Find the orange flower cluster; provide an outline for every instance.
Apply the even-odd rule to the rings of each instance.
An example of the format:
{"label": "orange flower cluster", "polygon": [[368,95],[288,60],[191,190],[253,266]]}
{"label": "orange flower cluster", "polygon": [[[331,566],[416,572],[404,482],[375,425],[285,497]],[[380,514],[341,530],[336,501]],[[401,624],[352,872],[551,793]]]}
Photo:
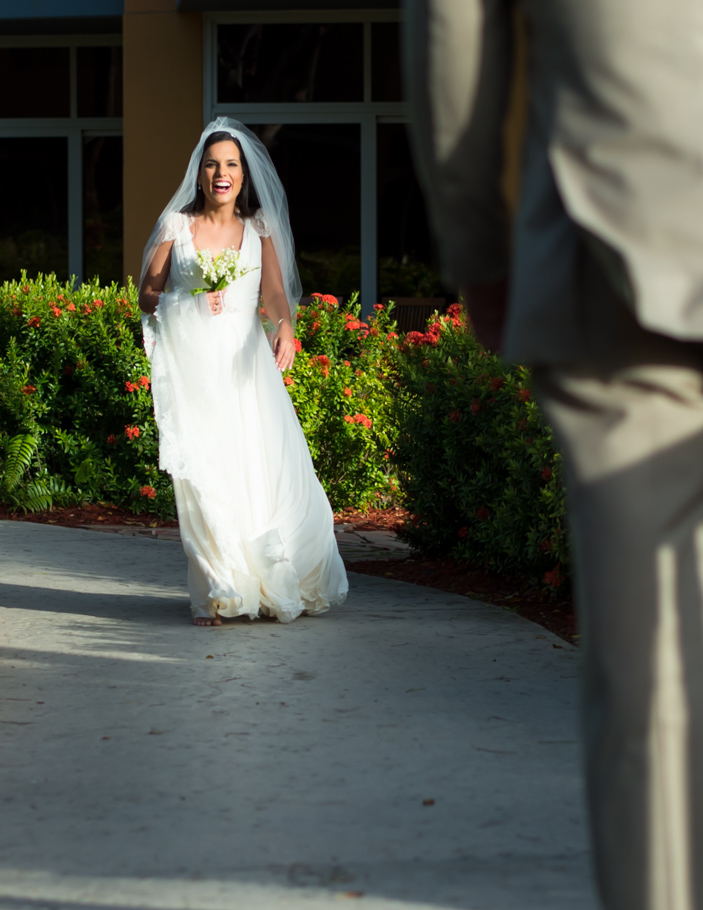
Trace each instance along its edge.
{"label": "orange flower cluster", "polygon": [[360,424],[370,430],[372,423],[371,419],[360,413],[358,413],[352,416],[346,414],[343,419],[348,423],[353,424]]}
{"label": "orange flower cluster", "polygon": [[41,321],[40,317],[36,316],[29,318],[28,323],[27,323],[29,327],[37,327],[40,325]]}
{"label": "orange flower cluster", "polygon": [[128,425],[126,425],[124,435],[130,440],[138,438],[140,434],[140,430],[138,426],[131,427]]}
{"label": "orange flower cluster", "polygon": [[148,389],[150,385],[149,377],[142,375],[136,383],[132,383],[131,381],[125,381],[125,390],[130,393],[134,392],[139,391],[140,386]]}
{"label": "orange flower cluster", "polygon": [[154,499],[156,496],[156,489],[149,485],[145,485],[139,488],[139,492],[141,495],[150,499]]}
{"label": "orange flower cluster", "polygon": [[325,355],[313,355],[311,358],[311,363],[315,364],[321,371],[326,378],[329,374],[330,361],[329,357]]}

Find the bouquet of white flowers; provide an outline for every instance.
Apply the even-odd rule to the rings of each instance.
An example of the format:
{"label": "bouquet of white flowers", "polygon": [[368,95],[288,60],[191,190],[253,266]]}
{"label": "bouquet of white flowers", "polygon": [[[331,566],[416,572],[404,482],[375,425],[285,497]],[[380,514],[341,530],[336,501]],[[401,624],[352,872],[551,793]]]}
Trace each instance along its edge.
{"label": "bouquet of white flowers", "polygon": [[190,290],[193,296],[203,292],[222,290],[250,271],[255,270],[259,267],[251,268],[239,263],[239,251],[229,247],[213,258],[211,251],[207,249],[196,251],[196,258],[204,279],[209,286]]}

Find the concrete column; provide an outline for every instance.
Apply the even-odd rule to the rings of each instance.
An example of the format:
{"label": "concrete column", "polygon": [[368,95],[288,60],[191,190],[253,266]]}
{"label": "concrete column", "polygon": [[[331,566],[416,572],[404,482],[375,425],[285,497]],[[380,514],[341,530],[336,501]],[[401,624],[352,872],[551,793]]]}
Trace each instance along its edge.
{"label": "concrete column", "polygon": [[136,282],[139,276],[143,248],[157,218],[182,179],[191,153],[203,128],[203,50],[201,13],[177,13],[175,0],[125,0],[124,25],[124,278],[131,275]]}

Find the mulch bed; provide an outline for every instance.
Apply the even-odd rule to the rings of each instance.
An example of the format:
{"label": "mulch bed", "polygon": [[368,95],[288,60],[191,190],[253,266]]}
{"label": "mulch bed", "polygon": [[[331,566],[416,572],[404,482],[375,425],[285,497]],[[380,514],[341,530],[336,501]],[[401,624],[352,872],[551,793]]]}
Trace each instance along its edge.
{"label": "mulch bed", "polygon": [[[474,569],[450,559],[428,559],[417,555],[402,559],[387,559],[346,561],[348,571],[394,579],[462,595],[503,607],[541,625],[558,636],[573,644],[577,644],[578,634],[570,593],[555,595],[544,588],[527,586],[523,581]],[[150,514],[136,514],[109,504],[100,503],[27,514],[12,513],[0,504],[0,520],[15,520],[74,527],[99,524],[141,527],[178,527],[177,521],[163,521]],[[347,509],[334,515],[337,524],[353,524],[356,530],[393,530],[408,514],[402,507],[364,512]]]}

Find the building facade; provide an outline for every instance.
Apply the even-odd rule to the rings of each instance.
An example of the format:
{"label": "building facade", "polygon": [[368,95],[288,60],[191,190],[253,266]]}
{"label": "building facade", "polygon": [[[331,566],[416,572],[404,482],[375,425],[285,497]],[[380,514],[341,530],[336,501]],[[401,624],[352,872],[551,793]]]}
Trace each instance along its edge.
{"label": "building facade", "polygon": [[[384,295],[431,296],[438,292],[423,203],[413,174],[405,127],[407,115],[400,84],[400,11],[392,1],[359,3],[309,2],[304,10],[285,0],[33,0],[8,0],[0,8],[0,65],[9,91],[0,106],[0,279],[16,277],[20,267],[110,281],[139,276],[142,247],[159,213],[181,180],[189,155],[204,124],[222,113],[248,124],[267,145],[286,187],[305,292],[361,293],[366,307]],[[37,189],[27,199],[25,179]]]}
{"label": "building facade", "polygon": [[[287,190],[304,293],[329,292],[344,296],[359,288],[365,310],[383,296],[433,298],[445,292],[437,276],[423,201],[414,175],[406,131],[408,112],[401,94],[399,0],[307,0],[303,9],[299,0],[1,0],[0,5],[0,69],[5,90],[0,97],[0,279],[16,278],[21,268],[107,282],[139,277],[142,250],[156,218],[178,185],[203,125],[222,113],[248,124],[266,144]],[[513,107],[507,123],[506,193],[515,199],[524,90],[518,76]]]}

